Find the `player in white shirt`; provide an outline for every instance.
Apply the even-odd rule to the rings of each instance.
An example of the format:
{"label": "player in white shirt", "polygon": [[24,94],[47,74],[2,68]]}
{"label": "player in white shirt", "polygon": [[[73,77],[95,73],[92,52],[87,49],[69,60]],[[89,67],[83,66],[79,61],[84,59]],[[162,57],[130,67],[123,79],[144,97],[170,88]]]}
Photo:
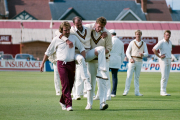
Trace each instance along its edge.
{"label": "player in white shirt", "polygon": [[142,96],[144,95],[140,94],[139,89],[139,78],[141,70],[142,62],[143,55],[145,57],[149,56],[148,55],[148,51],[146,43],[142,40],[141,41],[142,32],[140,30],[136,30],[138,31],[135,31],[135,35],[136,39],[131,41],[129,44],[129,45],[126,51],[126,54],[129,60],[128,66],[127,75],[126,81],[125,88],[123,95],[124,96],[126,96],[127,95],[130,88],[130,86],[133,74],[134,72],[134,80],[135,92],[135,96]]}
{"label": "player in white shirt", "polygon": [[[111,29],[113,30],[108,31],[111,33],[112,37],[112,49],[110,53],[109,69],[111,70],[112,74],[112,81],[113,85],[112,90],[111,92],[111,84],[109,84],[110,80],[110,77],[107,83],[107,99],[105,100],[111,100],[111,97],[115,97],[116,95],[117,86],[118,82],[118,76],[117,78],[118,71],[121,66],[121,65],[123,62],[125,56],[124,53],[124,45],[122,41],[116,36],[116,34],[115,30]],[[97,92],[96,97],[92,100],[99,100],[99,90],[97,90]]]}
{"label": "player in white shirt", "polygon": [[[63,22],[62,24],[61,22],[60,28],[59,30],[62,34],[59,36],[54,37],[51,43],[45,53],[42,63],[40,67],[40,71],[42,72],[43,70],[45,61],[48,59],[48,55],[49,56],[56,52],[57,58],[57,64],[58,70],[60,77],[62,89],[62,94],[59,102],[62,108],[62,110],[72,111],[72,104],[71,91],[73,86],[75,74],[75,47],[77,47],[83,57],[85,57],[85,50],[83,46],[80,42],[78,38],[74,35],[70,35],[70,24],[67,22]],[[72,43],[74,45],[70,48],[65,41],[61,40],[62,36],[66,36]]]}
{"label": "player in white shirt", "polygon": [[[96,80],[97,80],[99,92],[100,106],[100,110],[104,110],[108,108],[108,104],[106,103],[107,91],[107,81],[110,85],[110,81],[95,76],[97,74],[99,67],[98,69],[99,64],[103,64],[101,63],[99,63],[99,55],[98,58],[96,58],[88,63],[88,70],[91,76],[90,75],[91,81],[92,89],[91,91],[87,91],[87,105],[85,109],[88,110],[92,109],[93,99],[96,84]],[[111,35],[108,30],[104,30],[104,28],[106,24],[106,19],[103,17],[98,17],[95,24],[95,29],[91,31],[91,48],[93,49],[99,47],[105,48],[106,58],[106,70],[107,68],[106,74],[108,77],[109,79],[109,52],[111,51],[112,47],[112,40]],[[101,35],[101,31],[105,31],[108,35],[106,38],[102,38]]]}
{"label": "player in white shirt", "polygon": [[115,30],[110,30],[110,32],[112,35],[112,45],[113,45],[112,49],[110,53],[110,57],[109,68],[111,69],[112,75],[112,79],[113,85],[111,93],[111,97],[115,97],[116,95],[118,80],[118,76],[117,78],[118,72],[119,68],[120,70],[121,65],[123,62],[125,56],[124,53],[124,45],[122,41],[116,36],[116,34]]}
{"label": "player in white shirt", "polygon": [[[73,18],[73,23],[75,25],[71,27],[71,31],[70,32],[78,37],[80,41],[83,45],[86,50],[86,56],[84,61],[84,58],[78,53],[80,52],[76,51],[75,60],[77,60],[78,65],[76,69],[77,70],[76,77],[76,81],[74,86],[75,94],[76,95],[72,94],[74,95],[76,100],[80,100],[80,94],[82,90],[83,85],[83,81],[87,81],[91,80],[90,79],[89,76],[87,72],[87,67],[85,61],[88,62],[92,60],[98,56],[99,59],[98,60],[99,64],[98,69],[98,73],[94,76],[100,77],[104,79],[108,79],[108,77],[106,75],[106,65],[105,52],[105,48],[101,47],[97,47],[93,49],[91,49],[90,38],[91,40],[91,32],[94,28],[94,24],[90,24],[82,25],[82,20],[79,16]],[[69,41],[66,37],[62,37],[63,40],[68,42]],[[107,35],[104,33],[101,34],[102,37],[106,37]],[[90,90],[86,85],[85,84],[85,89]],[[90,83],[88,82],[87,86]],[[79,77],[80,76],[82,77]],[[74,94],[74,91],[73,92]]]}
{"label": "player in white shirt", "polygon": [[[154,46],[152,51],[153,51],[156,56],[159,57],[159,60],[161,72],[161,82],[160,95],[163,96],[169,96],[171,95],[167,93],[166,90],[167,84],[169,77],[171,65],[171,56],[172,46],[172,42],[169,40],[171,36],[171,32],[170,30],[166,30],[164,33],[164,39],[160,41]],[[157,51],[158,51],[159,49],[160,53],[159,55]]]}

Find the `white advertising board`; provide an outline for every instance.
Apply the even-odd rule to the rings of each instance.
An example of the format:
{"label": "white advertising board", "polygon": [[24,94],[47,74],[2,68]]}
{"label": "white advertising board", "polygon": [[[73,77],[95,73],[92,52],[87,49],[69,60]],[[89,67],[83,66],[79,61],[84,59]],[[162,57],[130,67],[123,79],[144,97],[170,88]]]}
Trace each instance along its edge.
{"label": "white advertising board", "polygon": [[7,60],[1,60],[0,63],[0,71],[40,71],[40,66],[42,61],[21,61]]}
{"label": "white advertising board", "polygon": [[[141,70],[141,72],[160,72],[160,66],[159,62],[153,62],[151,63],[147,62],[143,62]],[[170,72],[180,72],[180,62],[171,62],[171,65]]]}

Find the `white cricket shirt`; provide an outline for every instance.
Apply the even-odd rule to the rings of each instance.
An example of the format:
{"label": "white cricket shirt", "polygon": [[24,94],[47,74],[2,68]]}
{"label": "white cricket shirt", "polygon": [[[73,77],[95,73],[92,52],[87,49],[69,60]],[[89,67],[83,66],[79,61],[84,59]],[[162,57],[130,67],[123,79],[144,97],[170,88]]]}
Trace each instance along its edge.
{"label": "white cricket shirt", "polygon": [[109,68],[118,68],[118,70],[123,62],[124,58],[124,45],[122,41],[116,36],[113,36],[112,39],[112,49],[110,53],[110,57]]}
{"label": "white cricket shirt", "polygon": [[158,50],[159,48],[160,54],[161,55],[165,54],[166,57],[164,58],[171,58],[172,44],[172,43],[169,39],[169,43],[164,39],[160,41],[152,48]]}
{"label": "white cricket shirt", "polygon": [[75,47],[77,47],[80,52],[84,51],[85,50],[83,46],[80,42],[78,38],[74,35],[70,35],[68,38],[72,43],[73,41],[73,48],[69,48],[69,45],[66,44],[66,41],[61,40],[59,37],[59,36],[54,37],[51,43],[47,49],[45,53],[48,56],[52,55],[55,51],[56,52],[57,60],[64,61],[65,63],[68,62],[74,61],[75,57]]}

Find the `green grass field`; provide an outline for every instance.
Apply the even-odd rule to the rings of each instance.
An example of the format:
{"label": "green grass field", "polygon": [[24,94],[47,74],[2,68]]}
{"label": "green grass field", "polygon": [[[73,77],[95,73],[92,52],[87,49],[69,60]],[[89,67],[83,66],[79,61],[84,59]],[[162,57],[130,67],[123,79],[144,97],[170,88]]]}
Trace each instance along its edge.
{"label": "green grass field", "polygon": [[60,106],[58,102],[60,97],[55,95],[54,83],[53,78],[53,72],[47,72],[43,73],[37,72],[2,72],[1,70],[0,75],[0,120],[121,120],[172,120],[180,120],[180,73],[170,73],[169,81],[167,87],[167,92],[173,96],[160,96],[160,73],[141,73],[140,78],[140,91],[144,96],[140,97],[134,96],[134,79],[131,83],[131,88],[127,96],[122,96],[123,91],[125,86],[126,72],[118,72],[118,85],[117,96],[110,101],[106,101],[109,105],[108,109],[104,111],[99,111],[99,101],[94,101],[93,105],[93,109],[88,111],[86,109],[85,111],[86,101],[85,97],[78,101],[77,100],[73,101],[73,107],[74,111],[70,112],[66,111],[62,111]]}

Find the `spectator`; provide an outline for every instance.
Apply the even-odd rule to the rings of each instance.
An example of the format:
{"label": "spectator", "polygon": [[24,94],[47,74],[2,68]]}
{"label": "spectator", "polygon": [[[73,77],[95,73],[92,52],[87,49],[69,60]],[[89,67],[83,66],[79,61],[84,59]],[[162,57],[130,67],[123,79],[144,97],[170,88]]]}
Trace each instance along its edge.
{"label": "spectator", "polygon": [[27,57],[27,61],[30,61],[30,59],[31,58]]}
{"label": "spectator", "polygon": [[39,61],[40,61],[39,57],[37,57],[36,60]]}

